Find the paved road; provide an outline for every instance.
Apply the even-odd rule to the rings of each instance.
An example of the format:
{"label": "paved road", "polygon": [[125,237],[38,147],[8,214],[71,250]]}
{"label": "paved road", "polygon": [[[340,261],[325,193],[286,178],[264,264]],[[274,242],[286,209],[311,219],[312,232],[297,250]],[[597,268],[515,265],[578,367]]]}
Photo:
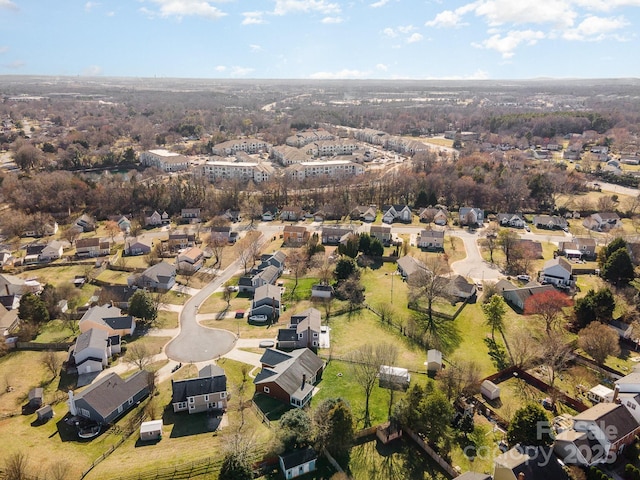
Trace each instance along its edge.
{"label": "paved road", "polygon": [[464,244],[467,255],[465,259],[454,262],[451,266],[452,270],[457,274],[470,278],[477,282],[481,282],[485,280],[497,280],[505,275],[494,265],[484,260],[481,255],[478,245],[479,234],[469,232],[465,230],[451,230],[451,235],[456,236],[462,239]]}
{"label": "paved road", "polygon": [[[236,341],[236,335],[226,330],[204,327],[198,323],[196,316],[199,305],[237,273],[241,266],[239,258],[226,269],[217,277],[189,299],[183,307],[179,317],[180,333],[167,344],[165,351],[168,358],[176,361],[189,363],[201,362],[217,358],[232,350]],[[258,226],[263,235],[256,241],[262,245],[269,241],[274,233],[271,226]]]}

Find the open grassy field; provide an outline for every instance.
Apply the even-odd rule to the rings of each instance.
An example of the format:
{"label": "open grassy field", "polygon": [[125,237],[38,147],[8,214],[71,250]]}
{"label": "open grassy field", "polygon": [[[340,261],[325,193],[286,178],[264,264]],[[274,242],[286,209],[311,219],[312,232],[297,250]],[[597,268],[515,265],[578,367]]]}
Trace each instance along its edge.
{"label": "open grassy field", "polygon": [[160,310],[157,317],[156,322],[156,328],[163,329],[170,329],[178,327],[179,314],[176,312],[172,312]]}
{"label": "open grassy field", "polygon": [[[46,343],[64,342],[71,341],[76,337],[78,333],[77,328],[74,332],[65,321],[59,320],[52,320],[41,327],[40,333],[34,340],[35,342]],[[77,322],[75,322],[75,323],[77,327]]]}

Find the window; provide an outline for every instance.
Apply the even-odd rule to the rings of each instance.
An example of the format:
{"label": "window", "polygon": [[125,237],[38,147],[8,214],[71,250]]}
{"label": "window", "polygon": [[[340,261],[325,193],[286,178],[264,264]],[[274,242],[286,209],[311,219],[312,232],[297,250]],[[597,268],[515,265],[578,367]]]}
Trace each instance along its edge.
{"label": "window", "polygon": [[220,392],[220,398],[226,398],[226,393],[228,392],[224,391],[222,392]]}
{"label": "window", "polygon": [[191,404],[193,404],[195,400],[194,397],[189,397],[188,402]]}
{"label": "window", "polygon": [[130,397],[128,400],[128,404],[130,405],[133,404],[133,397]]}
{"label": "window", "polygon": [[318,333],[316,332],[314,332],[313,335],[314,338],[317,338],[318,337]]}
{"label": "window", "polygon": [[204,401],[207,402],[209,401],[209,396],[208,394],[204,396]]}
{"label": "window", "polygon": [[269,387],[265,386],[263,388],[263,392],[268,394],[269,392],[270,394],[270,390]]}

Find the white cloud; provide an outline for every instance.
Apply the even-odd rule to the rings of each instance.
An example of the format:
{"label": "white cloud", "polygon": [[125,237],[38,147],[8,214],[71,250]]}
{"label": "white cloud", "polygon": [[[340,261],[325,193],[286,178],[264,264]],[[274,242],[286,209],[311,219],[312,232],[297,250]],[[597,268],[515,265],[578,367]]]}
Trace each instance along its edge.
{"label": "white cloud", "polygon": [[338,14],[342,12],[339,3],[330,3],[325,0],[275,0],[275,5],[273,13],[276,15],[286,15],[292,13],[308,13],[317,12],[326,15]]}
{"label": "white cloud", "polygon": [[629,24],[623,17],[613,18],[609,18],[593,16],[589,16],[584,20],[574,29],[569,30],[564,33],[563,38],[570,40],[590,40],[599,41],[617,32]]}
{"label": "white cloud", "polygon": [[321,20],[321,23],[326,24],[336,24],[343,23],[343,18],[339,16],[335,17],[326,17]]}
{"label": "white cloud", "polygon": [[19,10],[18,6],[13,2],[10,0],[0,0],[0,9],[5,9],[12,10],[16,11]]}
{"label": "white cloud", "polygon": [[438,13],[434,19],[425,23],[426,26],[440,28],[451,28],[456,27],[461,25],[461,15],[453,11],[449,10],[445,10],[445,11]]}
{"label": "white cloud", "polygon": [[370,7],[375,8],[379,8],[387,4],[390,0],[379,0],[375,2],[371,4],[370,3]]}
{"label": "white cloud", "polygon": [[616,8],[629,7],[640,7],[640,0],[573,0],[576,5],[590,10],[605,11],[609,11]]}
{"label": "white cloud", "polygon": [[235,77],[244,77],[248,75],[255,70],[252,68],[247,67],[233,66],[230,70],[230,76]]}
{"label": "white cloud", "polygon": [[105,14],[109,17],[111,17],[115,16],[115,12],[114,11],[110,11]]}
{"label": "white cloud", "polygon": [[382,71],[386,71],[388,70],[388,66],[380,63],[376,65],[376,69]]}
{"label": "white cloud", "polygon": [[1,54],[5,53],[9,51],[9,47],[7,46],[0,46],[0,54]]}
{"label": "white cloud", "polygon": [[393,28],[389,27],[387,27],[382,31],[383,35],[388,36],[386,37],[394,38],[398,36],[398,35],[394,30]]}
{"label": "white cloud", "polygon": [[181,18],[187,16],[199,16],[213,20],[217,20],[227,15],[209,2],[205,0],[150,0],[159,6],[159,12],[161,17],[176,17]]}
{"label": "white cloud", "polygon": [[255,44],[250,44],[249,47],[252,52],[259,52],[263,50],[262,46]]}
{"label": "white cloud", "polygon": [[100,5],[100,4],[101,3],[97,2],[88,1],[87,3],[86,1],[84,8],[86,12],[89,12],[94,8]]}
{"label": "white cloud", "polygon": [[343,79],[362,78],[366,78],[370,75],[369,71],[352,70],[344,69],[336,72],[317,72],[310,75],[309,78],[316,79]]}
{"label": "white cloud", "polygon": [[96,65],[92,65],[84,69],[82,73],[83,76],[97,76],[102,75],[103,71],[101,67]]}
{"label": "white cloud", "polygon": [[407,25],[405,26],[398,26],[397,28],[400,33],[406,34],[411,32],[415,30],[415,27],[412,25]]}
{"label": "white cloud", "polygon": [[227,67],[223,65],[219,65],[215,67],[215,70],[218,72],[223,72],[227,70]]}
{"label": "white cloud", "polygon": [[506,59],[513,57],[514,51],[519,45],[523,43],[527,45],[534,45],[537,41],[545,38],[545,33],[541,31],[525,30],[511,30],[505,35],[495,34],[479,43],[473,43],[472,45],[478,48],[490,49],[495,50],[501,53],[502,57]]}
{"label": "white cloud", "polygon": [[253,11],[251,12],[244,12],[241,14],[245,17],[241,23],[243,25],[247,25],[264,24],[268,22],[263,18],[264,12],[258,11]]}
{"label": "white cloud", "polygon": [[412,35],[407,38],[407,43],[416,43],[422,40],[423,39],[423,35],[419,33],[413,33]]}

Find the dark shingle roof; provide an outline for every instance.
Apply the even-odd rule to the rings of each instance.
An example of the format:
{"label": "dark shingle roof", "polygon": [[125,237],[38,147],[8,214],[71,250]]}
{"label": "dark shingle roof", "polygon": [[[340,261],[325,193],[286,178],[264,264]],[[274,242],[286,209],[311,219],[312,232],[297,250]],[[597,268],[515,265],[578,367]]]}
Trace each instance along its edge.
{"label": "dark shingle roof", "polygon": [[296,329],[284,329],[284,328],[278,330],[277,340],[278,342],[289,341],[295,341],[297,340],[297,336]]}
{"label": "dark shingle roof", "polygon": [[107,345],[108,335],[106,331],[95,328],[92,328],[77,337],[74,354],[76,355],[86,349],[89,348],[105,349]]}
{"label": "dark shingle roof", "polygon": [[[323,366],[324,362],[308,348],[294,350],[287,355],[274,349],[266,349],[274,352],[281,353],[280,360],[270,368],[264,367],[254,380],[254,384],[261,383],[266,380],[277,383],[282,389],[290,395],[292,395],[302,388],[306,389],[308,384],[304,385],[301,383],[304,377],[311,380]],[[266,379],[264,374],[265,370],[271,370],[275,375],[270,373]]]}
{"label": "dark shingle roof", "polygon": [[312,460],[317,459],[318,456],[314,449],[310,447],[303,449],[299,449],[287,454],[280,456],[284,466],[285,470],[287,470],[304,464]]}
{"label": "dark shingle roof", "polygon": [[208,377],[200,377],[172,382],[172,389],[173,393],[172,398],[172,403],[183,402],[189,397],[222,392],[226,391],[226,375],[225,374]]}
{"label": "dark shingle roof", "polygon": [[138,371],[130,377],[125,380],[116,374],[111,373],[92,384],[74,397],[76,401],[82,399],[86,402],[99,414],[104,418],[108,416],[113,412],[128,399],[139,393],[148,387],[148,372],[144,371]]}

